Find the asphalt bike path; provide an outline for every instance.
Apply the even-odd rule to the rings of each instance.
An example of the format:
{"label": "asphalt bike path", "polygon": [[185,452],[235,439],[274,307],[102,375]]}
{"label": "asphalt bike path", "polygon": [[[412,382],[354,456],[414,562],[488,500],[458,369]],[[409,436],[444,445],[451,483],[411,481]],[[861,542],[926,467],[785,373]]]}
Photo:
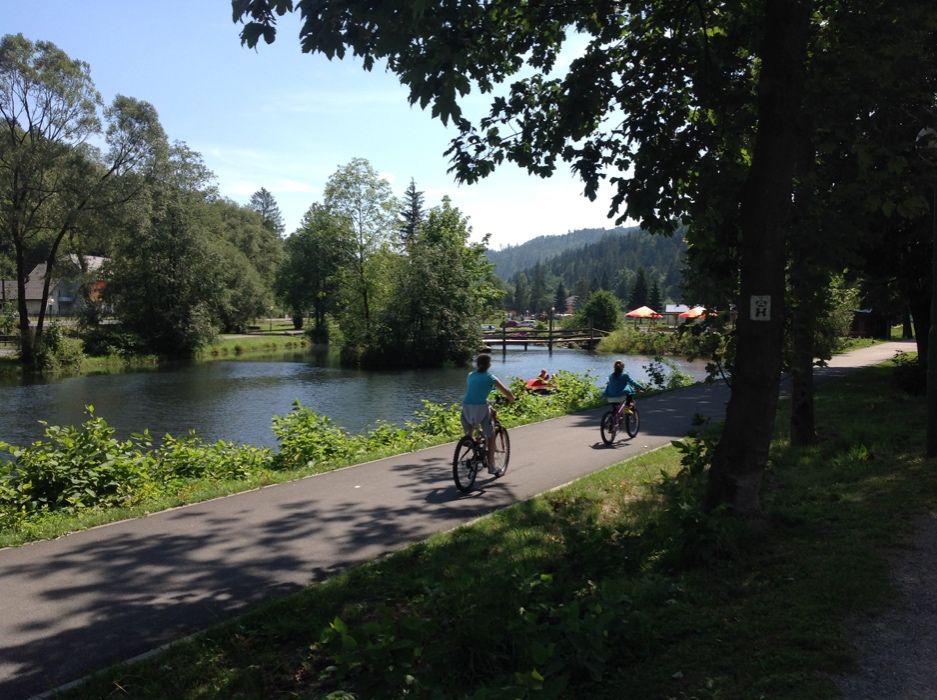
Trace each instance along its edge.
{"label": "asphalt bike path", "polygon": [[[606,406],[510,430],[511,456],[508,474],[496,480],[482,472],[469,494],[460,494],[453,484],[451,466],[453,443],[75,533],[58,539],[0,550],[0,697],[9,700],[35,695],[211,626],[263,600],[293,592],[356,563],[367,561],[661,446],[690,432],[695,414],[721,419],[729,393],[724,384],[700,385],[639,400],[641,423],[638,437],[603,446],[598,425]],[[817,379],[839,376],[854,368],[889,360],[899,350],[915,350],[912,343],[885,343],[836,357]]]}

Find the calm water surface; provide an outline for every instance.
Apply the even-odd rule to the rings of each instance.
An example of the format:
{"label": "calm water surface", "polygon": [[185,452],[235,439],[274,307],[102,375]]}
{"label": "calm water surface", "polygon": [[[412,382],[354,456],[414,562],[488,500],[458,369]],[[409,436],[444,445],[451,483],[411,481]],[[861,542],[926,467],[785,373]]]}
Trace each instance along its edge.
{"label": "calm water surface", "polygon": [[[328,356],[294,355],[277,358],[197,363],[174,368],[130,373],[86,376],[34,383],[0,384],[0,441],[23,445],[42,436],[41,419],[55,425],[80,424],[85,404],[94,404],[95,412],[116,428],[121,438],[147,427],[156,437],[168,432],[180,436],[193,429],[205,440],[223,439],[274,447],[271,416],[288,413],[294,400],[330,417],[353,433],[367,428],[379,419],[401,423],[411,418],[425,400],[441,403],[459,403],[464,389],[466,369],[446,369],[382,372],[342,369]],[[552,373],[560,369],[578,372],[591,371],[597,384],[602,386],[616,356],[588,354],[577,350],[533,348],[527,351],[510,349],[505,357],[494,353],[492,371],[501,378],[532,377],[543,367]],[[644,380],[647,357],[626,356],[626,368],[637,380]],[[704,362],[690,363],[677,361],[682,370],[698,379],[705,375]]]}

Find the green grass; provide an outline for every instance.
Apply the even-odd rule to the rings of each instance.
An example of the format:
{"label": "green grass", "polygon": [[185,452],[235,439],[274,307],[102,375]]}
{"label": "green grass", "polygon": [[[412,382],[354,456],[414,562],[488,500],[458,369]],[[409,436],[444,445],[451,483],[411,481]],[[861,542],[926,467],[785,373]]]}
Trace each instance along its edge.
{"label": "green grass", "polygon": [[221,338],[215,342],[201,349],[198,354],[198,359],[229,359],[233,357],[249,354],[267,354],[286,351],[305,351],[309,346],[306,336],[274,335],[257,335],[249,337]]}
{"label": "green grass", "polygon": [[[877,367],[823,387],[817,399],[821,444],[808,449],[790,449],[786,437],[786,414],[782,407],[763,491],[766,520],[758,531],[739,534],[725,518],[706,517],[661,494],[656,475],[679,471],[679,452],[670,447],[619,465],[373,563],[357,567],[298,594],[277,600],[139,664],[112,669],[62,697],[207,698],[315,698],[343,688],[362,698],[413,697],[797,698],[827,698],[837,694],[829,674],[848,672],[854,661],[846,627],[855,614],[873,612],[890,602],[886,554],[903,544],[918,514],[928,511],[937,495],[937,464],[923,459],[924,403],[894,390],[889,368]],[[688,540],[710,555],[703,564],[685,565]]]}
{"label": "green grass", "polygon": [[873,346],[886,341],[880,339],[861,337],[845,337],[840,339],[835,351],[836,354],[843,353]]}

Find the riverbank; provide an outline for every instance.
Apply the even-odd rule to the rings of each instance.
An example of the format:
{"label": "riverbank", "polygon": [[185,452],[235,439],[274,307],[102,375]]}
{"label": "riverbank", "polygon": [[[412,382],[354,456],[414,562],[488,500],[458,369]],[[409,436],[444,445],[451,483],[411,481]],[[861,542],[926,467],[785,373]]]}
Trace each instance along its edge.
{"label": "riverbank", "polygon": [[[212,343],[202,348],[194,359],[200,361],[239,359],[288,352],[303,352],[312,348],[304,334],[281,329],[267,332],[260,331],[249,334],[222,334]],[[94,374],[105,374],[131,372],[157,368],[168,361],[156,355],[114,353],[106,356],[96,356],[82,355],[78,366],[71,364],[51,370],[47,373],[50,377],[63,378]],[[23,378],[23,370],[14,351],[9,351],[0,357],[0,378],[10,379]],[[170,360],[169,365],[177,361]]]}
{"label": "riverbank", "polygon": [[760,536],[741,535],[728,520],[707,516],[692,507],[702,483],[687,476],[678,451],[672,446],[630,461],[375,562],[346,571],[298,594],[275,602],[133,666],[113,668],[62,697],[96,699],[117,688],[134,697],[317,697],[341,690],[362,697],[412,695],[508,697],[716,697],[827,698],[837,694],[830,675],[849,673],[856,659],[848,627],[855,614],[885,607],[894,591],[888,577],[888,552],[905,545],[916,517],[930,510],[937,495],[937,473],[932,460],[923,460],[924,400],[897,392],[888,367],[877,367],[821,387],[816,400],[821,444],[798,451],[787,443],[788,405],[782,402],[763,493],[767,528]]}

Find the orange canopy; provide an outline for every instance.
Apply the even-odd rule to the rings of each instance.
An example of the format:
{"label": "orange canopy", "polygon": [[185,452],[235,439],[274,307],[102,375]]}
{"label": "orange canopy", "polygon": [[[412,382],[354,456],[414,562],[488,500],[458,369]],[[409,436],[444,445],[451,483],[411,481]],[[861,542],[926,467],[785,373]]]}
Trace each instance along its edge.
{"label": "orange canopy", "polygon": [[643,306],[626,313],[626,317],[631,318],[662,318],[662,315],[647,306]]}
{"label": "orange canopy", "polygon": [[698,318],[706,313],[706,308],[700,305],[693,307],[684,312],[679,314],[679,318]]}

